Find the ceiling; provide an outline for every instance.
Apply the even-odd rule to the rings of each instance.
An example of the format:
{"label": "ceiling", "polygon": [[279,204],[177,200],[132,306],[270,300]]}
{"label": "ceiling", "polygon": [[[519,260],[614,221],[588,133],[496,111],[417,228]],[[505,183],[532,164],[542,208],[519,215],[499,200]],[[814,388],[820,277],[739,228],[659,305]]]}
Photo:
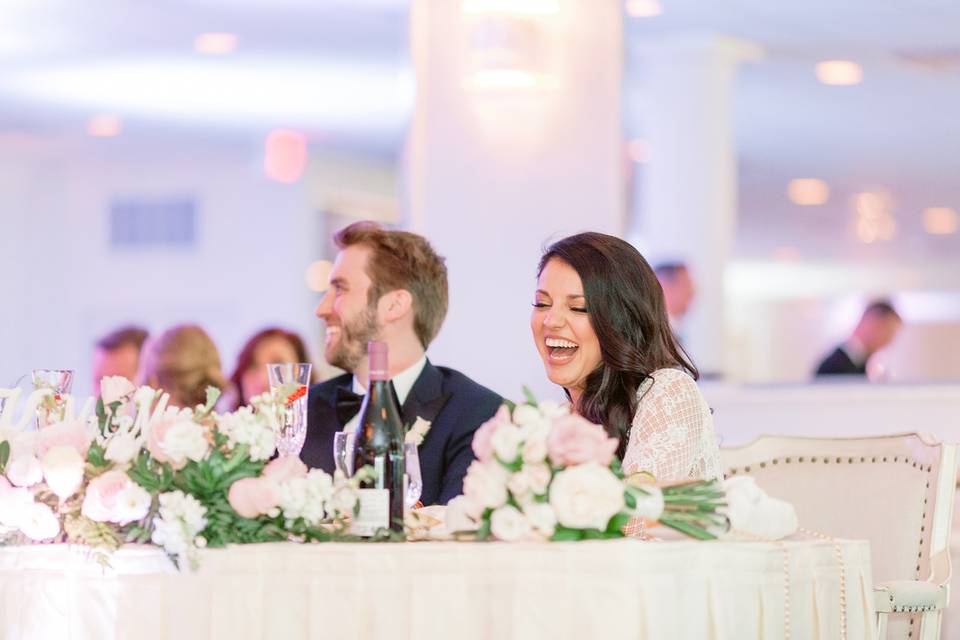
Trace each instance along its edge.
{"label": "ceiling", "polygon": [[[960,1],[950,0],[812,0],[790,3],[766,0],[662,0],[663,14],[654,18],[626,18],[627,48],[653,37],[694,32],[723,33],[756,42],[767,52],[762,60],[742,65],[735,84],[735,123],[741,187],[737,253],[750,257],[918,259],[960,256],[960,234],[935,238],[922,231],[919,215],[926,206],[949,206],[960,211]],[[123,115],[125,132],[157,135],[173,127],[204,136],[258,135],[276,126],[298,126],[317,139],[391,157],[398,152],[413,102],[413,83],[407,49],[407,0],[152,0],[0,0],[0,137],[68,135],[80,129],[91,114],[106,111]],[[850,234],[851,198],[860,190],[881,188],[890,194],[898,231],[892,241],[865,246]],[[851,87],[826,87],[812,75],[815,61],[836,58],[854,59],[864,66],[864,83]],[[785,199],[786,182],[795,177],[820,177],[832,187],[829,203],[819,207],[797,207]],[[238,53],[222,58],[199,57],[192,49],[194,36],[205,31],[229,31],[239,35]],[[627,109],[642,109],[642,101],[626,100]]]}

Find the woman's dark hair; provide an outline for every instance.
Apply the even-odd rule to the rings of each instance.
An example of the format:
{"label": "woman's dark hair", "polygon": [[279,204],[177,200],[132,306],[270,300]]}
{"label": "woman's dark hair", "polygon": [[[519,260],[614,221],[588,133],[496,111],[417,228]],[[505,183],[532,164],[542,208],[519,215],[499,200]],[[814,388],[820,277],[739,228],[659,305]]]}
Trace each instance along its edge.
{"label": "woman's dark hair", "polygon": [[587,232],[565,238],[554,243],[545,252],[538,266],[538,277],[550,260],[556,259],[565,262],[577,272],[582,282],[591,325],[598,338],[602,359],[600,366],[588,375],[583,393],[576,408],[578,413],[592,422],[603,425],[608,433],[619,440],[618,456],[623,459],[633,418],[638,404],[637,389],[654,371],[663,368],[678,368],[687,372],[696,380],[699,376],[698,371],[675,337],[669,323],[662,289],[653,270],[636,248],[620,238],[595,232]]}
{"label": "woman's dark hair", "polygon": [[[242,387],[242,378],[244,374],[254,363],[254,354],[256,349],[262,341],[275,337],[286,339],[295,350],[298,362],[310,362],[304,342],[297,334],[278,327],[268,327],[254,334],[245,344],[238,355],[235,368],[229,379],[236,393],[235,406],[230,407],[230,410],[235,410],[244,404],[245,393]],[[311,370],[311,383],[315,375],[315,371]]]}

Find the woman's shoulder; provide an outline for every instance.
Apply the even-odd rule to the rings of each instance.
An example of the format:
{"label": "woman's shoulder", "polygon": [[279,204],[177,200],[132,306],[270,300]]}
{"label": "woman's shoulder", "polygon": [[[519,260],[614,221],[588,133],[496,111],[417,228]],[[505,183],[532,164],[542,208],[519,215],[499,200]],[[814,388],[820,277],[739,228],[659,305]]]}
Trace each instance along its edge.
{"label": "woman's shoulder", "polygon": [[638,389],[638,395],[644,395],[648,390],[655,389],[658,391],[670,389],[676,390],[683,389],[697,389],[696,381],[690,374],[683,370],[675,368],[662,368],[653,371],[647,379],[642,383]]}

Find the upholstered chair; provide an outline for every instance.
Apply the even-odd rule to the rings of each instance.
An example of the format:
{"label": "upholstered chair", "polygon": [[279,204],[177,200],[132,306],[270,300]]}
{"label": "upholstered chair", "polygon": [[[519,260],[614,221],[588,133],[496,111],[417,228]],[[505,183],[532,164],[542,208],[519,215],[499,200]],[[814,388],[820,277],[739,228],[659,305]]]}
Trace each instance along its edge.
{"label": "upholstered chair", "polygon": [[725,475],[750,474],[769,495],[792,502],[796,509],[802,534],[870,541],[879,638],[927,639],[939,637],[942,613],[949,600],[950,564],[949,543],[956,483],[957,445],[939,443],[918,433],[887,436],[856,438],[813,438],[762,436],[746,446],[723,449],[721,455]]}

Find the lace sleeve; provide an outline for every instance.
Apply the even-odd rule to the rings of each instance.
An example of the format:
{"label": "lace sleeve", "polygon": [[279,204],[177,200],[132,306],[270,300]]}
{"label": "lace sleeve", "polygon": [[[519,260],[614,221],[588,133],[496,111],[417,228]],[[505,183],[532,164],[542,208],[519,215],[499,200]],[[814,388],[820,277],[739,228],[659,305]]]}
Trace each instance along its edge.
{"label": "lace sleeve", "polygon": [[678,370],[665,369],[654,372],[652,381],[647,379],[638,391],[639,405],[633,421],[623,464],[626,473],[645,471],[653,474],[658,482],[716,478],[721,476],[719,454],[710,411],[695,382],[689,375]]}

